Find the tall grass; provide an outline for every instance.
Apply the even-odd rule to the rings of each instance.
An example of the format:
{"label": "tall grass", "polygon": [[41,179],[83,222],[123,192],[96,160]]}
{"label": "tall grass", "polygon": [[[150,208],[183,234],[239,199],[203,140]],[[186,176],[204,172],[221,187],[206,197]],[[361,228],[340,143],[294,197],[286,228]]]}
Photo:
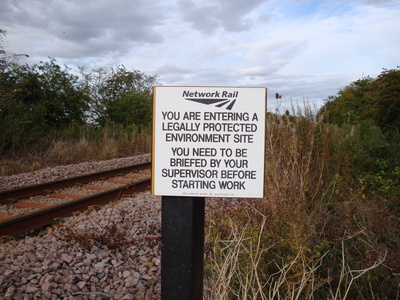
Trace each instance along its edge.
{"label": "tall grass", "polygon": [[[400,243],[399,220],[391,203],[399,204],[399,195],[388,198],[387,194],[365,183],[367,177],[363,163],[367,163],[367,156],[360,162],[358,157],[367,155],[372,162],[376,151],[364,152],[359,150],[382,144],[382,136],[376,132],[377,128],[369,127],[367,136],[364,125],[338,127],[324,123],[311,115],[298,113],[295,117],[288,114],[282,116],[268,115],[266,135],[266,174],[265,187],[266,195],[264,199],[242,200],[243,208],[232,211],[216,211],[211,215],[207,228],[207,244],[209,248],[206,261],[205,290],[206,299],[399,299]],[[397,189],[400,183],[392,180],[389,189]],[[387,150],[398,149],[399,144],[386,145]],[[381,168],[377,166],[373,174],[379,174]]]}
{"label": "tall grass", "polygon": [[114,125],[101,128],[97,128],[90,126],[80,126],[72,127],[59,131],[50,132],[33,143],[28,143],[21,141],[15,143],[16,146],[0,158],[0,174],[1,176],[31,171],[46,167],[77,163],[85,161],[96,161],[142,154],[151,152],[151,133],[150,129],[141,129],[134,127],[126,127]]}

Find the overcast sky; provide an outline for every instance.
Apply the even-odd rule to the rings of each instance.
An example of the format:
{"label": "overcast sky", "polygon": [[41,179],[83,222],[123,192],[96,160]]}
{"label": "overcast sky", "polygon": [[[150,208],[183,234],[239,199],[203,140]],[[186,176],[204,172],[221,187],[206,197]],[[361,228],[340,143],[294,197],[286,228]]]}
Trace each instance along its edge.
{"label": "overcast sky", "polygon": [[334,95],[343,87],[364,76],[376,77],[385,68],[392,69],[400,65],[400,0],[395,0],[112,0],[0,0],[0,29],[8,31],[3,43],[7,51],[29,55],[27,63],[35,63],[53,57],[60,64],[65,64],[72,68],[77,65],[90,67],[121,64],[149,75],[158,75],[162,85],[195,85],[265,87],[269,89],[268,108],[273,110],[278,106],[274,93],[282,94],[282,106],[286,108],[290,102],[302,104],[304,99],[313,105],[320,105],[329,95]]}

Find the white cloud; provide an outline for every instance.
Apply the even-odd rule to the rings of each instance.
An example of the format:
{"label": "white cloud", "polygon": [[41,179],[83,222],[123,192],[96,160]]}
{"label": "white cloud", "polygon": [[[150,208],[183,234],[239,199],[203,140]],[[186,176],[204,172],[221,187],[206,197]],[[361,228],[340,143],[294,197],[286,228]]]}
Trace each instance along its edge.
{"label": "white cloud", "polygon": [[164,18],[162,8],[156,5],[157,10],[149,6],[147,1],[87,1],[68,0],[50,1],[39,0],[30,2],[5,0],[0,6],[0,17],[5,23],[1,24],[12,35],[17,29],[22,40],[31,40],[30,35],[41,33],[41,40],[36,40],[35,44],[45,43],[48,48],[39,51],[38,55],[47,51],[47,55],[63,57],[75,57],[99,55],[106,55],[111,52],[126,53],[136,43],[159,43],[163,42],[163,37],[158,31],[157,26],[161,25]]}
{"label": "white cloud", "polygon": [[30,54],[29,62],[37,62],[50,56],[56,58],[58,62],[76,65],[123,64],[151,75],[159,74],[161,83],[167,85],[239,85],[268,87],[272,98],[276,91],[283,95],[284,104],[293,99],[314,99],[318,101],[336,93],[340,88],[365,75],[377,76],[383,68],[393,68],[399,65],[400,33],[400,5],[399,1],[359,0],[346,1],[340,0],[309,0],[305,1],[281,0],[122,0],[115,1],[103,0],[53,0],[1,0],[0,5],[0,28],[9,31],[3,42],[9,51]]}
{"label": "white cloud", "polygon": [[182,14],[185,21],[190,23],[195,29],[208,34],[213,33],[219,28],[223,28],[225,31],[232,32],[236,32],[249,30],[254,22],[247,16],[249,14],[266,0],[249,0],[245,1],[241,0],[232,0],[228,1],[224,0],[208,1],[204,1],[180,0],[179,3]]}

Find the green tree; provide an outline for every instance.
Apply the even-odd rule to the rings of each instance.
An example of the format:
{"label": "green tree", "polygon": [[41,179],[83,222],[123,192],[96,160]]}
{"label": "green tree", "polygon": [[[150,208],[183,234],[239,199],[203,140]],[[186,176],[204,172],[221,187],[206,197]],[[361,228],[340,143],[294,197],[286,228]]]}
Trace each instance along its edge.
{"label": "green tree", "polygon": [[0,154],[10,149],[15,141],[26,135],[26,139],[29,140],[30,136],[29,134],[32,130],[30,124],[30,118],[27,114],[23,106],[15,100],[15,94],[19,92],[21,88],[20,86],[23,80],[22,77],[28,73],[30,69],[27,65],[20,65],[18,61],[21,55],[5,52],[2,42],[7,33],[3,30],[0,30],[0,111]]}
{"label": "green tree", "polygon": [[39,82],[38,87],[40,87],[40,91],[36,91],[40,99],[40,102],[43,107],[44,113],[43,117],[46,127],[57,128],[63,128],[72,124],[78,124],[80,125],[85,123],[85,115],[88,109],[89,97],[86,92],[85,87],[79,79],[79,77],[71,74],[70,69],[65,66],[63,70],[53,59],[48,62],[42,62],[37,67],[36,76]]}
{"label": "green tree", "polygon": [[135,92],[137,91],[130,91],[132,92],[123,93],[118,97],[109,103],[106,109],[106,114],[113,122],[122,124],[125,126],[133,125],[137,125],[139,129],[150,125],[152,118],[152,95],[147,91]]}
{"label": "green tree", "polygon": [[139,71],[135,70],[129,71],[123,66],[118,66],[108,69],[103,67],[92,70],[92,73],[87,73],[84,68],[81,68],[81,74],[85,81],[91,98],[91,115],[94,121],[100,125],[104,125],[110,122],[123,124],[124,126],[133,125],[146,126],[150,124],[151,120],[152,92],[152,87],[157,81],[157,76],[149,76]]}
{"label": "green tree", "polygon": [[399,131],[400,125],[400,69],[395,69],[387,70],[385,69],[376,79],[372,84],[372,88],[369,93],[369,98],[374,100],[369,103],[364,117],[373,119],[378,126],[382,128]]}
{"label": "green tree", "polygon": [[372,120],[374,124],[385,130],[397,130],[400,126],[400,69],[392,69],[390,70],[385,70],[376,78],[366,77],[359,80],[355,81],[348,86],[339,91],[337,95],[328,97],[325,104],[320,110],[319,115],[323,114],[325,118],[328,122],[340,125],[345,123],[350,124],[356,124],[361,121]]}
{"label": "green tree", "polygon": [[368,92],[370,91],[373,80],[371,77],[365,77],[352,83],[348,86],[339,91],[337,95],[328,97],[324,106],[321,110],[325,115],[326,120],[332,123],[340,125],[344,123],[355,124],[360,120],[364,118],[366,108],[369,102],[369,96]]}
{"label": "green tree", "polygon": [[108,68],[103,67],[94,69],[92,73],[87,73],[84,68],[80,68],[80,77],[72,74],[71,70],[66,66],[60,67],[54,59],[31,66],[19,63],[19,58],[26,54],[12,54],[5,51],[2,43],[6,32],[0,29],[0,153],[9,150],[20,141],[27,143],[36,141],[42,136],[51,131],[56,131],[72,125],[82,125],[86,123],[104,125],[110,123],[117,123],[126,126],[134,125],[140,128],[150,125],[152,114],[152,87],[157,80],[157,76],[149,76],[137,70],[128,71],[124,66],[119,66]]}
{"label": "green tree", "polygon": [[34,126],[46,131],[52,129],[60,129],[73,124],[85,124],[85,113],[88,108],[88,103],[89,99],[84,90],[84,86],[80,84],[77,76],[70,74],[68,68],[63,69],[52,59],[48,62],[43,62],[30,68],[28,67],[13,70],[14,81],[13,82],[13,90],[9,91],[10,97],[15,105],[21,107],[26,115],[28,115]]}
{"label": "green tree", "polygon": [[22,55],[9,54],[1,47],[0,60],[0,133],[1,141],[0,152],[7,151],[19,142],[27,143],[33,142],[50,131],[64,128],[73,124],[85,124],[85,114],[88,109],[89,98],[83,85],[77,76],[70,74],[70,70],[66,66],[63,70],[52,58],[49,62],[42,62],[31,67],[26,64],[18,64],[18,58]]}

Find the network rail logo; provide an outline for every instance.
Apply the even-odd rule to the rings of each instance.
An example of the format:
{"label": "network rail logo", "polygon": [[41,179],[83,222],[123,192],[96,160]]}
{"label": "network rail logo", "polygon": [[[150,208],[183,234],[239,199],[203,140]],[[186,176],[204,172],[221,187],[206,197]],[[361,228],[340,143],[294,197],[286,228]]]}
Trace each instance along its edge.
{"label": "network rail logo", "polygon": [[207,105],[214,105],[219,108],[224,108],[228,110],[232,110],[239,92],[237,91],[230,92],[226,91],[205,92],[193,91],[184,91],[182,96],[186,100],[195,102]]}

